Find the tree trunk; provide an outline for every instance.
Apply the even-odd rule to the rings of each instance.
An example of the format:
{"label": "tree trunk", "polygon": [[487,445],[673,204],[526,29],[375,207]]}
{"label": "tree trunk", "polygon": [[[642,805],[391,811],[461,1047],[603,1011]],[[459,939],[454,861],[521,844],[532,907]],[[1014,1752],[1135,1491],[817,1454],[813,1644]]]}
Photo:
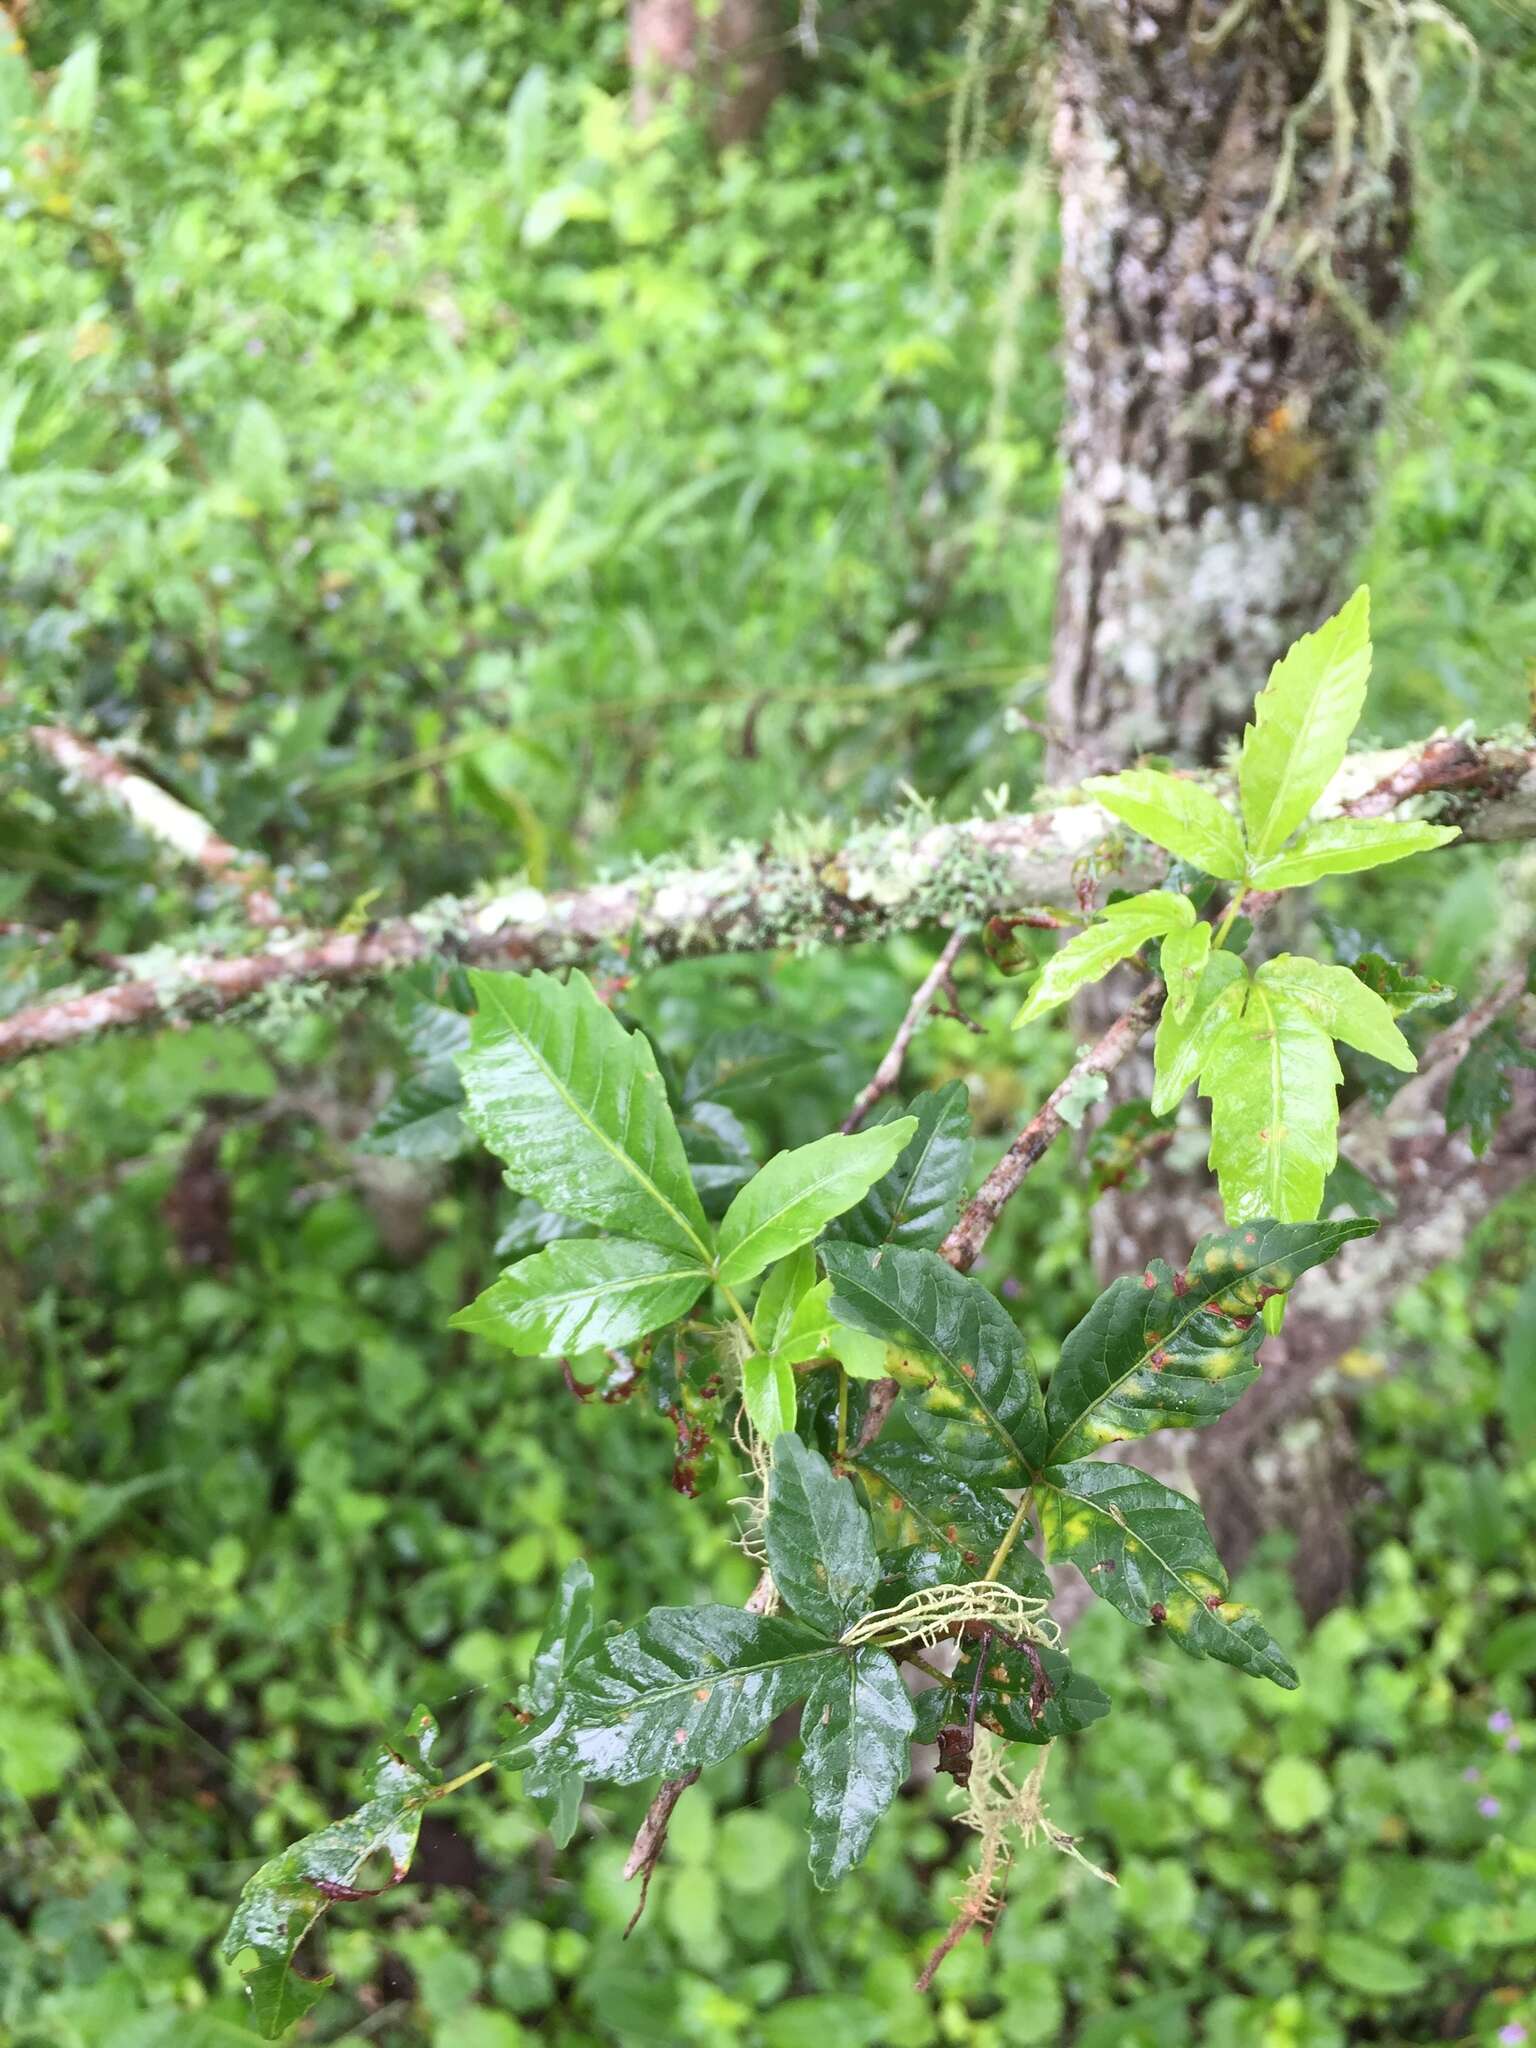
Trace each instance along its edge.
{"label": "tree trunk", "polygon": [[[1148,752],[1208,761],[1235,730],[1274,658],[1336,606],[1369,515],[1371,437],[1382,413],[1379,336],[1403,295],[1401,260],[1410,224],[1406,157],[1388,143],[1364,82],[1358,40],[1374,32],[1360,9],[1346,8],[1357,46],[1329,49],[1328,0],[1231,8],[1222,0],[1062,0],[1056,150],[1060,176],[1066,393],[1061,561],[1050,702],[1053,782],[1064,783]],[[1338,105],[1318,85],[1328,56],[1345,64]]]}
{"label": "tree trunk", "polygon": [[[1060,61],[1055,146],[1060,175],[1066,402],[1060,568],[1049,703],[1048,779],[1059,786],[1152,752],[1186,764],[1213,760],[1236,734],[1271,664],[1347,594],[1349,564],[1370,520],[1372,437],[1382,415],[1381,338],[1403,295],[1402,259],[1411,223],[1399,104],[1384,124],[1367,88],[1360,40],[1379,33],[1362,10],[1309,0],[1281,9],[1262,0],[1059,0]],[[1254,1437],[1211,1444],[1196,1483],[1240,1549],[1289,1502],[1338,1499],[1338,1431],[1328,1430],[1298,1459],[1256,1459]],[[1105,1279],[1159,1256],[1180,1259],[1210,1220],[1206,1190],[1158,1162],[1143,1187],[1101,1199],[1094,1211],[1094,1254]],[[1308,1605],[1339,1597],[1349,1579],[1348,1516],[1311,1516]],[[1097,1038],[1129,994],[1118,980],[1088,991],[1076,1014],[1080,1037]],[[1150,1093],[1150,1061],[1144,1054],[1117,1075],[1116,1098]],[[1412,98],[1411,48],[1394,42],[1389,69],[1404,99]],[[1146,1464],[1173,1457],[1188,1478],[1189,1446],[1152,1443]]]}
{"label": "tree trunk", "polygon": [[705,94],[712,134],[720,145],[748,140],[760,129],[783,78],[773,11],[763,0],[678,0],[630,0],[630,60],[634,117],[642,125],[664,103],[679,79],[689,81]]}

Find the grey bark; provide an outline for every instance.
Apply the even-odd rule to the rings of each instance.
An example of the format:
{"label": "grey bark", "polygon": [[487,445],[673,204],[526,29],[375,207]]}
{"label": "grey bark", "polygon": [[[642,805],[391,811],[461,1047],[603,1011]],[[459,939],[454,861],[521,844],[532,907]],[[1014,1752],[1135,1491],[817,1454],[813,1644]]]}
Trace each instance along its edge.
{"label": "grey bark", "polygon": [[1055,151],[1060,172],[1066,396],[1061,556],[1050,700],[1053,782],[1065,783],[1151,750],[1189,762],[1211,759],[1239,724],[1272,661],[1335,607],[1369,512],[1371,438],[1384,396],[1374,341],[1402,299],[1402,256],[1410,225],[1408,169],[1401,149],[1374,162],[1366,140],[1378,135],[1355,52],[1347,76],[1353,139],[1323,99],[1307,106],[1323,68],[1326,0],[1230,9],[1224,0],[1062,0]]}
{"label": "grey bark", "polygon": [[637,122],[647,122],[683,79],[705,94],[712,135],[721,145],[749,140],[758,132],[782,83],[782,61],[772,8],[765,0],[660,0],[630,0],[630,58],[633,112]]}

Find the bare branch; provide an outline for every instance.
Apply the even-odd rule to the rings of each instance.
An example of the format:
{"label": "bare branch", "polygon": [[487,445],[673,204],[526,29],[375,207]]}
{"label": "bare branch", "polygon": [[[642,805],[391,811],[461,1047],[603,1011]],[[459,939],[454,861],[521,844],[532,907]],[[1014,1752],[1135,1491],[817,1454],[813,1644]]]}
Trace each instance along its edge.
{"label": "bare branch", "polygon": [[72,780],[83,782],[125,814],[138,829],[211,878],[240,892],[252,923],[269,928],[280,922],[281,914],[269,887],[270,879],[265,863],[225,841],[202,816],[144,776],[124,766],[120,760],[62,726],[37,724],[28,729],[32,744]]}
{"label": "bare branch", "polygon": [[940,1247],[940,1254],[963,1273],[974,1264],[1007,1201],[1066,1126],[1061,1107],[1084,1080],[1109,1075],[1122,1063],[1160,1014],[1166,994],[1160,982],[1150,985],[1072,1067],[994,1166]]}
{"label": "bare branch", "polygon": [[[370,983],[417,961],[441,955],[520,969],[577,965],[619,954],[634,969],[679,958],[819,943],[849,944],[929,923],[971,923],[1021,904],[1072,898],[1077,877],[1115,852],[1121,886],[1150,886],[1165,872],[1165,856],[1123,831],[1097,804],[1067,801],[1050,810],[952,824],[863,831],[834,851],[773,852],[743,845],[703,870],[660,868],[620,881],[549,895],[530,889],[441,902],[361,932],[298,933],[251,954],[185,954],[173,966],[45,1003],[0,1022],[0,1064],[124,1028],[221,1015],[277,986],[304,983],[344,986]],[[1418,746],[1350,759],[1320,808],[1330,814],[1413,766],[1415,792],[1442,785],[1425,777],[1447,775],[1455,816],[1469,839],[1515,839],[1536,836],[1536,750],[1459,742],[1452,761],[1441,739]],[[1475,779],[1463,745],[1477,756]]]}
{"label": "bare branch", "polygon": [[967,927],[960,926],[952,933],[930,972],[918,987],[890,1046],[880,1061],[870,1081],[856,1098],[850,1111],[840,1128],[844,1136],[855,1132],[871,1108],[898,1085],[907,1048],[939,992],[947,983],[955,961],[968,936]]}

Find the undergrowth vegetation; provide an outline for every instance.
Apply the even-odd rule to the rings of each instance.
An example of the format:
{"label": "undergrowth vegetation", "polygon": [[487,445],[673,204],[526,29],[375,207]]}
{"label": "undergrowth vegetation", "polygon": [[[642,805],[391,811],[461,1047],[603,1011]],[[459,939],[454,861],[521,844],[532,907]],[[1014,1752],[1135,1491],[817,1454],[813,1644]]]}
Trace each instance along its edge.
{"label": "undergrowth vegetation", "polygon": [[[273,863],[307,914],[356,924],[494,874],[551,884],[773,828],[784,811],[840,822],[921,797],[956,816],[1037,777],[1036,697],[1049,644],[1056,500],[1053,229],[1000,88],[1022,56],[999,26],[985,148],[944,198],[963,9],[878,7],[825,27],[754,150],[714,158],[681,120],[639,142],[625,120],[623,8],[428,0],[399,7],[35,2],[25,26],[33,66],[74,63],[74,143],[0,181],[0,746],[0,998],[7,1012],[75,979],[84,956],[150,946],[186,922],[188,891],[122,821],[65,793],[18,736],[40,714],[141,746],[179,793]],[[17,2048],[228,2048],[247,2038],[238,1974],[216,1955],[233,1899],[258,1862],[355,1803],[357,1762],[424,1700],[470,1760],[492,1747],[565,1567],[590,1557],[606,1614],[749,1597],[757,1569],[729,1539],[742,1470],[729,1445],[673,1492],[674,1419],[572,1393],[555,1362],[501,1361],[448,1321],[494,1279],[526,1223],[486,1157],[388,1157],[364,1148],[425,986],[352,1010],[291,995],[253,1022],[105,1042],[14,1070],[0,1087],[0,1547],[0,2039]],[[952,1915],[973,1846],[942,1781],[896,1800],[862,1868],[830,1895],[812,1888],[794,1756],[773,1743],[718,1766],[682,1803],[640,1927],[619,1870],[647,1793],[594,1786],[558,1860],[538,1813],[508,1787],[425,1819],[412,1885],[329,1927],[311,2040],[405,2048],[705,2043],[1239,2048],[1535,2037],[1536,1309],[1527,1193],[1347,1356],[1337,1381],[1364,1444],[1356,1591],[1308,1635],[1273,1544],[1238,1587],[1295,1655],[1298,1691],[1249,1684],[1097,1613],[1071,1639],[1116,1708],[1052,1762],[1051,1816],[1119,1886],[1044,1852],[1021,1868],[990,1948],[961,1945],[926,1998],[911,1979]],[[1372,738],[1526,718],[1536,589],[1532,47],[1517,10],[1463,9],[1484,53],[1477,100],[1451,53],[1430,61],[1415,306],[1395,357],[1378,529],[1362,545],[1378,643]],[[682,963],[625,991],[627,1013],[682,1063],[715,1032],[765,1022],[809,1046],[791,1092],[766,1084],[734,1103],[763,1158],[836,1129],[934,954],[907,938],[834,956]],[[912,1087],[965,1081],[985,1166],[1071,1057],[1065,1025],[1012,1035],[1013,996],[973,948],[908,1064]],[[1059,1148],[1012,1201],[984,1266],[1044,1373],[1095,1294],[1085,1243],[1094,1180]],[[1485,960],[1500,884],[1481,848],[1440,888],[1412,868],[1322,884],[1324,920],[1464,988]],[[28,110],[31,81],[0,55],[0,118]]]}

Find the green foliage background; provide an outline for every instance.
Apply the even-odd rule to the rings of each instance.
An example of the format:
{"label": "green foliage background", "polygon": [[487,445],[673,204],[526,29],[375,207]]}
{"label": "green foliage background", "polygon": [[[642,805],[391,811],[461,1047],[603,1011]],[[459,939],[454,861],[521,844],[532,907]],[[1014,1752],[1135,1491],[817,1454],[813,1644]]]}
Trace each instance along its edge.
{"label": "green foliage background", "polygon": [[[39,712],[131,742],[231,837],[292,869],[291,894],[318,919],[380,913],[497,873],[559,882],[802,815],[823,828],[904,802],[907,783],[956,814],[1036,773],[1029,714],[1049,640],[1055,492],[1054,235],[1044,183],[1020,172],[1013,48],[998,44],[987,149],[954,188],[949,278],[932,263],[962,11],[877,7],[830,26],[753,152],[714,160],[684,122],[641,145],[625,123],[622,8],[431,0],[396,7],[37,2],[27,25],[35,65],[101,38],[95,117],[46,191],[0,191],[0,740]],[[107,1044],[20,1070],[1,1086],[0,1537],[12,1566],[0,1586],[0,2039],[21,2048],[191,2048],[244,2038],[233,1978],[210,1953],[252,1860],[350,1804],[364,1756],[423,1697],[468,1761],[522,1674],[558,1569],[591,1555],[608,1611],[747,1593],[752,1569],[728,1544],[729,1468],[694,1502],[670,1493],[671,1429],[641,1405],[575,1404],[553,1371],[472,1347],[446,1320],[490,1279],[506,1202],[483,1162],[440,1168],[422,1206],[354,1148],[401,1053],[386,1001],[345,1016],[294,1000],[252,1025]],[[647,2042],[970,2044],[1485,2042],[1536,2018],[1536,1793],[1514,1740],[1535,1740],[1532,1200],[1418,1291],[1352,1366],[1365,1386],[1360,1590],[1302,1649],[1300,1693],[1284,1696],[1085,1621],[1116,1715],[1054,1758],[1055,1815],[1122,1877],[1113,1893],[1045,1854],[1021,1867],[993,1947],[957,1951],[928,2002],[908,1988],[958,1883],[965,1847],[936,1792],[901,1801],[865,1869],[828,1900],[810,1892],[791,1762],[776,1751],[721,1768],[683,1804],[640,1932],[617,1873],[643,1794],[603,1794],[560,1859],[506,1784],[429,1817],[417,1882],[329,1928],[338,1980],[312,2038],[404,2048]],[[1396,352],[1379,526],[1361,545],[1376,602],[1378,736],[1523,716],[1536,607],[1532,45],[1518,14],[1489,2],[1467,16],[1485,52],[1474,110],[1452,53],[1430,53],[1416,313]],[[49,953],[0,939],[7,1008],[112,953],[219,919],[120,822],[83,806],[12,743],[0,918],[62,929]],[[910,940],[845,956],[673,968],[628,997],[670,1052],[760,1018],[827,1045],[803,1084],[752,1106],[762,1148],[813,1139],[842,1116],[932,954]],[[1085,1186],[1062,1155],[1030,1179],[989,1259],[1042,1361],[1088,1299]],[[993,1149],[1061,1070],[1066,1031],[1008,1035],[1015,998],[973,963],[960,988],[984,1035],[944,1022],[923,1035],[914,1076],[972,1075],[978,1126]],[[1469,853],[1427,904],[1417,874],[1351,885],[1351,921],[1445,980],[1469,981],[1497,921],[1493,861]],[[1242,1585],[1286,1643],[1303,1640],[1273,1555]],[[1016,319],[1005,279],[1018,250],[1034,264]]]}

